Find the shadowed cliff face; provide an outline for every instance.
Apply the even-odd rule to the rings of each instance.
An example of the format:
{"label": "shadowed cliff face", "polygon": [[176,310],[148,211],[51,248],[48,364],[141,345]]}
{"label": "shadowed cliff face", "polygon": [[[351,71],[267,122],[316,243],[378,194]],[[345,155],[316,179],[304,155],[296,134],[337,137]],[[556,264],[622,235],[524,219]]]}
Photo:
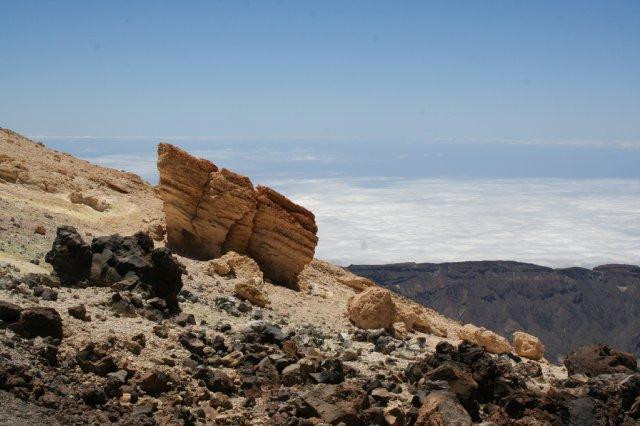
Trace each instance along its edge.
{"label": "shadowed cliff face", "polygon": [[384,265],[351,265],[348,269],[357,274],[372,279],[377,283],[462,322],[469,322],[486,327],[506,336],[517,330],[522,330],[540,337],[546,346],[548,357],[554,360],[579,346],[599,342],[608,342],[625,350],[640,354],[640,267],[627,265],[603,265],[593,269],[575,268],[555,269],[529,264],[505,261],[481,261],[434,264],[426,263],[408,263]]}

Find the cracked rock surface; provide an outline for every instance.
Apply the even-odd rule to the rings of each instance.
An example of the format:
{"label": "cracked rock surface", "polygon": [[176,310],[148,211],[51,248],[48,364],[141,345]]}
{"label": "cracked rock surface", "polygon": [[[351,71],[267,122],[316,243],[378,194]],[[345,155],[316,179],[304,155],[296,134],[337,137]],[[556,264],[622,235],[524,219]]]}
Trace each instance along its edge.
{"label": "cracked rock surface", "polygon": [[159,192],[164,203],[168,245],[181,254],[198,259],[209,259],[216,258],[229,251],[248,255],[256,260],[266,277],[277,283],[294,289],[298,289],[298,275],[313,258],[318,239],[316,235],[317,229],[314,214],[270,188],[262,186],[254,187],[248,178],[226,169],[220,169],[208,160],[197,158],[170,144],[158,144],[158,167],[160,174]]}

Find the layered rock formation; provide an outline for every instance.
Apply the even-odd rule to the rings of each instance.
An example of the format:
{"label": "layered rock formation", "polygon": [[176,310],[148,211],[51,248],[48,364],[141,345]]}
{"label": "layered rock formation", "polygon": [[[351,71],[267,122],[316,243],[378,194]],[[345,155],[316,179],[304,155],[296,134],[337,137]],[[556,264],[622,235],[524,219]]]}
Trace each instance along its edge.
{"label": "layered rock formation", "polygon": [[245,254],[256,260],[266,277],[280,284],[297,289],[298,276],[306,264],[312,260],[317,242],[317,228],[313,214],[270,188],[259,186],[254,188],[249,178],[218,167],[207,160],[194,157],[182,150],[169,144],[160,144],[158,148],[158,167],[160,174],[159,192],[164,203],[168,244],[177,251],[187,256],[202,259],[216,258],[229,251]]}

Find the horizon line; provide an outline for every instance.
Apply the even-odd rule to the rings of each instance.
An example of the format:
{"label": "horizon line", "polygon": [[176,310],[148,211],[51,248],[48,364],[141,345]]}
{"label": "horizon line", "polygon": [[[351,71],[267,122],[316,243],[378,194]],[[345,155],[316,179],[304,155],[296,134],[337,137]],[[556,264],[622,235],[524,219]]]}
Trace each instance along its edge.
{"label": "horizon line", "polygon": [[[165,140],[196,140],[221,141],[261,141],[265,142],[284,141],[310,142],[317,141],[354,142],[381,142],[381,139],[355,137],[285,136],[276,137],[272,136],[265,137],[245,136],[195,136],[179,135],[157,136],[142,136],[138,135],[122,136],[70,135],[28,135],[28,139],[61,140],[103,140],[107,139],[118,140],[157,140],[161,142]],[[436,137],[429,140],[405,139],[397,142],[406,143],[451,144],[480,144],[543,146],[568,147],[612,148],[627,149],[640,149],[640,140],[618,140],[608,141],[588,139],[568,139],[564,140],[544,139],[539,138],[529,139],[480,138],[476,137],[464,138],[446,138]]]}

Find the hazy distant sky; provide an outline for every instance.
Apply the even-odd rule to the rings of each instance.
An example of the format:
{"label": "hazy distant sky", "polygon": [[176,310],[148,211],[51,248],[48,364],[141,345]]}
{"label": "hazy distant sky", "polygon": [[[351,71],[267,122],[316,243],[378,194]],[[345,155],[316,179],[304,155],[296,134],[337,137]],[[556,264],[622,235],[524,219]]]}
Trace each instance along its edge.
{"label": "hazy distant sky", "polygon": [[[607,263],[640,263],[640,150],[580,147],[430,145],[420,152],[415,146],[368,150],[356,143],[324,145],[320,147],[297,147],[295,143],[236,143],[178,139],[174,141],[191,152],[248,175],[254,182],[271,186],[314,212],[320,231],[316,256],[339,264],[400,262],[407,261],[431,262],[492,259],[510,259],[557,267],[576,266],[590,267]],[[135,172],[154,183],[158,180],[154,142],[146,140],[55,139],[44,141],[47,145],[103,165]]]}
{"label": "hazy distant sky", "polygon": [[0,71],[0,125],[34,136],[203,136],[220,138],[325,141],[357,140],[375,143],[482,142],[600,144],[640,145],[640,2],[636,1],[383,1],[51,1],[3,0],[0,4],[0,48],[3,56]]}
{"label": "hazy distant sky", "polygon": [[315,211],[320,230],[317,256],[339,262],[435,261],[502,258],[559,266],[640,261],[640,1],[265,1],[54,1],[0,0],[0,124],[99,164],[133,171],[156,183],[155,144],[165,139],[279,190]]}

